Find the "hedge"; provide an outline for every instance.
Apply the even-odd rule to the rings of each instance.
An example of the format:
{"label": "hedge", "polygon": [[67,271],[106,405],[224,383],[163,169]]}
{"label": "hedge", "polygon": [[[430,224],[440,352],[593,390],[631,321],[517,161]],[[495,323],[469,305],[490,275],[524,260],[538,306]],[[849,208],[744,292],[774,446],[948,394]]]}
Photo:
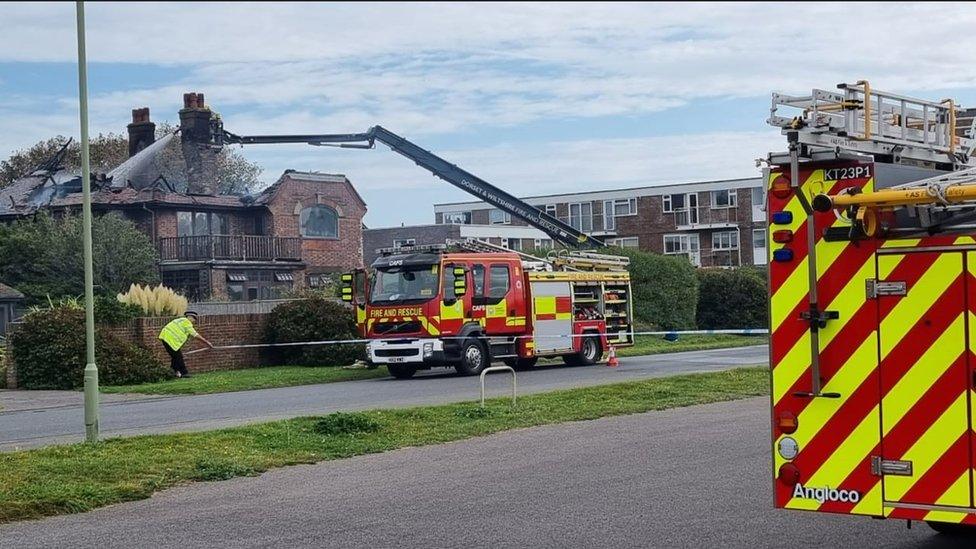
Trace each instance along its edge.
{"label": "hedge", "polygon": [[[356,327],[354,313],[351,308],[328,297],[319,295],[278,305],[269,315],[266,336],[267,343],[280,343],[312,341],[359,339]],[[313,366],[322,365],[334,366],[351,364],[358,359],[365,359],[365,344],[346,344],[344,345],[329,345],[282,347],[277,350],[278,358],[285,363]]]}
{"label": "hedge", "polygon": [[768,323],[768,310],[767,285],[764,271],[754,267],[740,267],[731,269],[699,269],[697,274],[699,282],[699,295],[697,317],[698,328],[705,329],[767,328]]}
{"label": "hedge", "polygon": [[627,256],[631,261],[629,269],[634,300],[634,314],[637,321],[643,326],[667,330],[694,329],[699,288],[694,268],[686,258],[642,252],[632,248],[622,248],[612,247],[599,251],[603,253]]}
{"label": "hedge", "polygon": [[[82,387],[86,362],[85,322],[83,310],[72,308],[58,307],[33,312],[25,316],[21,325],[8,334],[13,362],[16,364],[18,384],[23,389],[57,389],[68,390]],[[96,331],[96,362],[98,366],[100,383],[106,385],[121,385],[159,381],[171,375],[152,353],[133,344],[114,334]]]}

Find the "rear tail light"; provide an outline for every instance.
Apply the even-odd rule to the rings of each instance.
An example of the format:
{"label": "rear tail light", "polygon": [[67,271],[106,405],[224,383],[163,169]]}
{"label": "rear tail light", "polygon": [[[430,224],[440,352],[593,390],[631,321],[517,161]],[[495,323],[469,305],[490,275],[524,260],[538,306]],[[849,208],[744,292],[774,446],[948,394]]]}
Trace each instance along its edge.
{"label": "rear tail light", "polygon": [[800,472],[798,468],[791,463],[785,463],[779,469],[778,480],[785,485],[790,487],[794,486],[800,482]]}
{"label": "rear tail light", "polygon": [[793,232],[790,230],[778,230],[773,232],[773,241],[777,243],[790,243],[793,239]]}
{"label": "rear tail light", "polygon": [[791,434],[795,433],[798,427],[798,419],[796,415],[788,411],[786,411],[781,413],[777,416],[776,423],[777,428],[784,434]]}

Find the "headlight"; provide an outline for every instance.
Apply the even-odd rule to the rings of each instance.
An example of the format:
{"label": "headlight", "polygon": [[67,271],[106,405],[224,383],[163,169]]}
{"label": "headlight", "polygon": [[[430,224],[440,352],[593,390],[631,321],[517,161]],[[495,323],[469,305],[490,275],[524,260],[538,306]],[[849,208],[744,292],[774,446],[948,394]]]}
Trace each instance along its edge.
{"label": "headlight", "polygon": [[423,356],[426,358],[432,356],[434,344],[431,342],[427,342],[423,344]]}
{"label": "headlight", "polygon": [[783,459],[790,460],[794,459],[799,454],[799,447],[797,441],[791,437],[786,436],[782,438],[777,445],[778,452]]}

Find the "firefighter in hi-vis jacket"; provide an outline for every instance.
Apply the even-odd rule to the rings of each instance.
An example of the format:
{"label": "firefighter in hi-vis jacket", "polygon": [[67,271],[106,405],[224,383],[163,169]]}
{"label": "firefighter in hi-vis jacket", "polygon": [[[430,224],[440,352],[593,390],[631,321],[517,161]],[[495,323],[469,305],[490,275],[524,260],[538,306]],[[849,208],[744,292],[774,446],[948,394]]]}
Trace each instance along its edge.
{"label": "firefighter in hi-vis jacket", "polygon": [[178,378],[184,378],[191,377],[186,368],[183,355],[181,351],[187,340],[192,337],[200,340],[211,349],[214,345],[197,332],[193,326],[199,316],[193,311],[187,311],[184,315],[171,321],[163,328],[158,337],[164,347],[171,358],[171,366]]}

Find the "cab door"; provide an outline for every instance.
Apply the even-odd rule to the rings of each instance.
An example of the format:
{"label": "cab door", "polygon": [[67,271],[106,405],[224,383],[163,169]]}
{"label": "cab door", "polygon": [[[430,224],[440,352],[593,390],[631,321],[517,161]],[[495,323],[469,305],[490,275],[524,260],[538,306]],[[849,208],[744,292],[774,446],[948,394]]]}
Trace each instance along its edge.
{"label": "cab door", "polygon": [[485,300],[485,322],[486,332],[491,335],[496,335],[516,333],[524,331],[525,323],[525,316],[517,317],[516,297],[517,291],[516,286],[521,287],[521,283],[515,284],[515,275],[521,276],[521,268],[510,261],[500,261],[487,263],[487,290]]}
{"label": "cab door", "polygon": [[973,255],[959,252],[917,252],[905,254],[878,254],[877,277],[874,287],[878,316],[879,369],[881,398],[881,455],[872,457],[872,473],[882,476],[884,499],[889,508],[907,505],[972,507],[970,394],[972,385],[967,318],[966,269],[966,262],[974,259]]}

